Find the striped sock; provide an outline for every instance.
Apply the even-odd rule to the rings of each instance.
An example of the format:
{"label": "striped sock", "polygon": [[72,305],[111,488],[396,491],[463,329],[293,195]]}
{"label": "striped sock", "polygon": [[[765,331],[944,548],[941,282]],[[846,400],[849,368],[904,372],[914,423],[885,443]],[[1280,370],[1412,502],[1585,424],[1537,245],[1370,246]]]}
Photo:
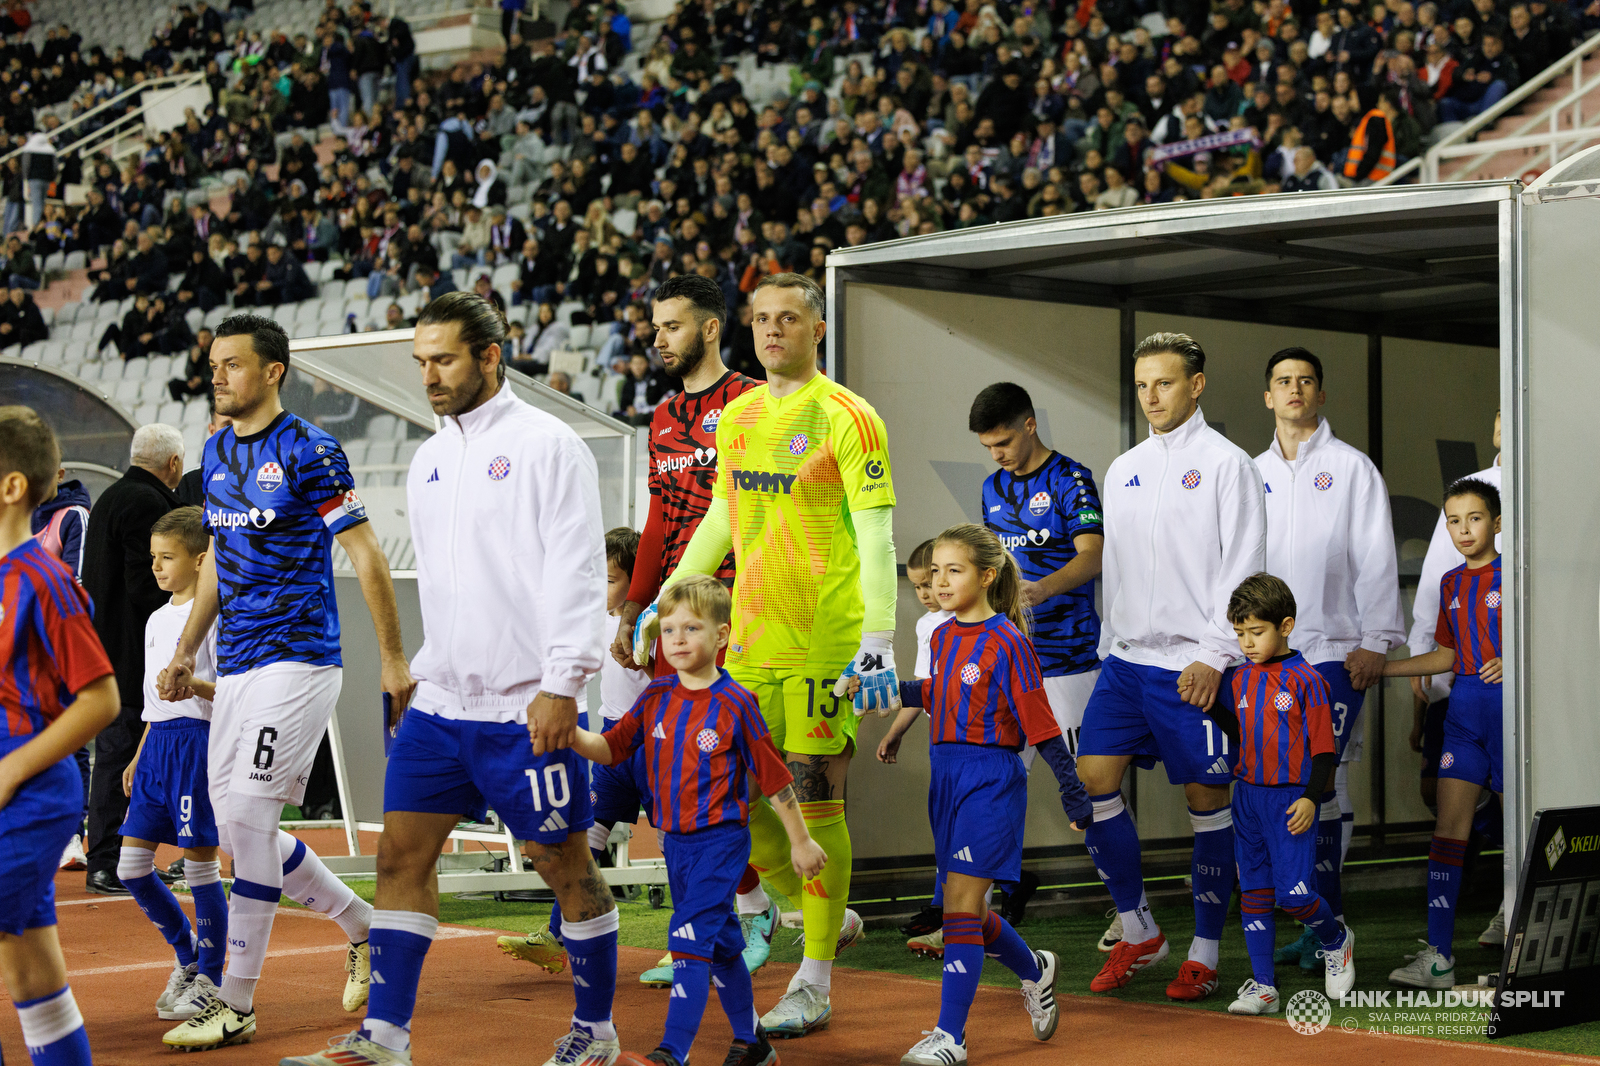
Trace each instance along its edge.
{"label": "striped sock", "polygon": [[91,1066],[90,1047],[82,1019],[70,988],[64,985],[60,990],[47,996],[15,1003],[25,1043],[33,1066]]}
{"label": "striped sock", "polygon": [[1467,844],[1466,840],[1445,838],[1435,835],[1432,839],[1429,856],[1428,937],[1430,945],[1447,957],[1453,957],[1453,939],[1457,904],[1462,880],[1462,868]]}
{"label": "striped sock", "polygon": [[1275,924],[1273,891],[1269,888],[1244,890],[1241,900],[1241,920],[1254,979],[1259,984],[1275,987],[1273,956],[1275,945]]}
{"label": "striped sock", "polygon": [[372,977],[370,985],[366,1030],[369,1039],[399,1052],[410,1046],[409,1029],[414,1011],[422,967],[438,928],[438,918],[419,912],[383,910],[375,911],[368,937]]}
{"label": "striped sock", "polygon": [[1038,981],[1041,975],[1036,955],[1009,923],[994,911],[988,911],[982,925],[982,931],[986,955],[993,957],[1023,980]]}
{"label": "striped sock", "polygon": [[1335,918],[1330,905],[1319,896],[1306,903],[1295,906],[1284,906],[1284,910],[1293,917],[1303,923],[1318,939],[1325,950],[1332,950],[1342,945],[1344,937],[1344,926]]}
{"label": "striped sock", "polygon": [[985,956],[983,925],[974,914],[945,912],[943,924],[945,950],[938,1027],[956,1038],[958,1042],[964,1040],[966,1021],[978,987]]}

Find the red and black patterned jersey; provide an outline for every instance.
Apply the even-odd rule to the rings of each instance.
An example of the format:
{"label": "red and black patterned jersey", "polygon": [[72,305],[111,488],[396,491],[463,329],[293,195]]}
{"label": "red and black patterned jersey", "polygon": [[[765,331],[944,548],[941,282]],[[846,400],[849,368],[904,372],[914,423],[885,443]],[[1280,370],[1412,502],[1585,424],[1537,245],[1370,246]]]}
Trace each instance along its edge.
{"label": "red and black patterned jersey", "polygon": [[[656,407],[650,428],[648,486],[652,497],[652,521],[659,515],[661,544],[660,568],[653,582],[657,585],[672,573],[709,506],[717,470],[716,429],[726,403],[763,382],[730,370],[709,388],[696,393],[680,393]],[[652,568],[642,559],[629,598],[647,604],[654,596],[656,589],[641,587],[641,581]],[[726,582],[732,580],[736,566],[731,552],[715,575]],[[649,593],[648,598],[639,599],[633,593]]]}

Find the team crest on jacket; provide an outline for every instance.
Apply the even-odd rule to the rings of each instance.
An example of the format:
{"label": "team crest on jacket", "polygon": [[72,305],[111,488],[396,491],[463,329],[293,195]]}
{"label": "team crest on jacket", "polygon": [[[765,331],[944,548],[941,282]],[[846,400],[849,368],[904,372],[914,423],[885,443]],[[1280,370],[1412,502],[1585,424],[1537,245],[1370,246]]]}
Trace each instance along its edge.
{"label": "team crest on jacket", "polygon": [[1485,596],[1485,605],[1492,610],[1501,607],[1501,593],[1497,590],[1492,590]]}
{"label": "team crest on jacket", "polygon": [[1333,486],[1333,478],[1330,472],[1324,471],[1317,474],[1314,480],[1314,487],[1320,491],[1327,491]]}
{"label": "team crest on jacket", "polygon": [[1028,505],[1029,512],[1036,516],[1042,515],[1050,508],[1051,498],[1048,492],[1041,491],[1034,494],[1030,499]]}
{"label": "team crest on jacket", "polygon": [[347,515],[353,518],[366,518],[366,512],[364,506],[354,489],[345,492],[343,503],[343,508]]}
{"label": "team crest on jacket", "polygon": [[269,461],[260,467],[256,476],[256,482],[260,490],[264,492],[272,492],[279,488],[283,482],[284,476],[281,466],[277,463]]}
{"label": "team crest on jacket", "polygon": [[975,683],[980,678],[980,667],[974,662],[969,662],[963,666],[960,675],[961,681],[965,684],[970,685]]}
{"label": "team crest on jacket", "polygon": [[1196,469],[1190,469],[1182,476],[1181,483],[1185,489],[1193,490],[1200,485],[1202,478],[1201,472]]}
{"label": "team crest on jacket", "polygon": [[1292,708],[1294,701],[1289,692],[1280,690],[1274,697],[1274,704],[1277,709],[1281,711],[1287,711]]}
{"label": "team crest on jacket", "polygon": [[1439,761],[1439,767],[1442,769],[1448,769],[1453,765],[1454,761],[1453,753],[1449,752],[1444,752]]}
{"label": "team crest on jacket", "polygon": [[508,476],[510,469],[510,463],[508,457],[501,455],[494,458],[488,469],[489,479],[496,481],[504,480]]}
{"label": "team crest on jacket", "polygon": [[809,444],[808,437],[803,433],[794,435],[788,446],[790,453],[796,456],[800,456],[804,454]]}
{"label": "team crest on jacket", "polygon": [[707,753],[714,751],[719,741],[718,733],[710,729],[703,729],[696,735],[696,743],[700,750]]}
{"label": "team crest on jacket", "polygon": [[715,408],[705,413],[702,419],[701,426],[703,432],[710,433],[714,433],[720,421],[720,417],[722,412],[722,408]]}

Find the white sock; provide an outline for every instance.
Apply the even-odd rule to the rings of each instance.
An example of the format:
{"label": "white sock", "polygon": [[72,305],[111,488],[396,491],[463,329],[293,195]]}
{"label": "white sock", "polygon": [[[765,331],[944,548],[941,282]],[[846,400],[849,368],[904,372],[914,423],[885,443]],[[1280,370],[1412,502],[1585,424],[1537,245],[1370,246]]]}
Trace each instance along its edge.
{"label": "white sock", "polygon": [[362,1025],[362,1029],[368,1039],[388,1049],[395,1051],[404,1051],[410,1047],[411,1039],[409,1030],[392,1023],[367,1016]]}
{"label": "white sock", "polygon": [[[241,1014],[250,1014],[253,1010],[253,993],[258,982],[258,978],[241,978],[225,973],[218,994],[219,998]],[[230,925],[230,936],[234,927]]]}
{"label": "white sock", "polygon": [[756,887],[747,893],[738,893],[736,898],[737,902],[737,911],[741,916],[765,914],[770,908],[771,903],[762,886],[758,883]]}
{"label": "white sock", "polygon": [[277,841],[281,861],[286,868],[282,875],[283,893],[307,908],[332,917],[341,927],[350,941],[358,943],[367,939],[373,909],[327,868],[316,854],[291,835],[280,830]]}
{"label": "white sock", "polygon": [[331,916],[344,932],[349,942],[358,944],[368,939],[374,910],[370,904],[352,893],[351,901],[340,912]]}
{"label": "white sock", "polygon": [[596,1040],[614,1040],[618,1039],[613,1021],[609,1018],[603,1021],[591,1021],[580,1019],[575,1013],[570,1021],[573,1028],[582,1027],[588,1030]]}
{"label": "white sock", "polygon": [[1153,916],[1145,892],[1141,889],[1141,896],[1135,909],[1128,911],[1118,911],[1123,929],[1123,941],[1131,943],[1142,943],[1160,935],[1160,928]]}
{"label": "white sock", "polygon": [[805,957],[788,987],[788,991],[795,991],[803,982],[818,986],[826,992],[831,989],[831,973],[833,960],[819,960]]}
{"label": "white sock", "polygon": [[70,987],[64,987],[53,995],[34,1001],[30,1006],[17,1008],[25,1044],[30,1050],[42,1048],[60,1041],[84,1026]]}
{"label": "white sock", "polygon": [[1188,955],[1189,960],[1196,961],[1213,970],[1217,969],[1219,960],[1220,941],[1196,937],[1192,940]]}

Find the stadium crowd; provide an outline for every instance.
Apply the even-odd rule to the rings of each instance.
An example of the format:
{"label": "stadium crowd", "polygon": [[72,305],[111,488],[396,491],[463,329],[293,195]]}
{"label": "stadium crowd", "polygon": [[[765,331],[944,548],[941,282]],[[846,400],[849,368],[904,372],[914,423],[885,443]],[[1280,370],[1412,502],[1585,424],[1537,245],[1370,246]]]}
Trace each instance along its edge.
{"label": "stadium crowd", "polygon": [[[4,273],[13,292],[0,307],[0,346],[26,345],[49,333],[31,297],[52,254],[84,252],[95,301],[133,301],[97,343],[124,356],[196,353],[197,312],[297,302],[363,278],[367,297],[404,299],[342,318],[344,330],[407,326],[425,301],[458,287],[492,293],[521,330],[514,365],[540,375],[581,324],[611,380],[606,407],[644,421],[665,391],[647,328],[649,292],[672,274],[694,272],[717,281],[744,323],[752,287],[766,274],[789,269],[820,279],[829,248],[998,222],[1188,198],[1329,188],[1378,180],[1418,153],[1436,124],[1474,117],[1600,27],[1600,5],[1589,0],[1465,0],[1352,4],[1248,0],[985,2],[981,0],[683,0],[666,19],[638,33],[619,3],[573,5],[561,23],[526,18],[507,0],[503,53],[423,74],[410,26],[360,3],[328,2],[313,30],[229,28],[244,6],[223,11],[203,1],[178,5],[141,54],[84,43],[83,27],[53,26],[39,49],[13,34],[0,50],[0,124],[16,153],[0,165],[5,211]],[[126,160],[54,158],[49,133],[144,78],[203,70],[213,103]],[[68,207],[45,195],[52,182],[86,185],[84,204]],[[753,350],[731,352],[732,367],[759,376]],[[85,124],[113,121],[115,106]]]}

